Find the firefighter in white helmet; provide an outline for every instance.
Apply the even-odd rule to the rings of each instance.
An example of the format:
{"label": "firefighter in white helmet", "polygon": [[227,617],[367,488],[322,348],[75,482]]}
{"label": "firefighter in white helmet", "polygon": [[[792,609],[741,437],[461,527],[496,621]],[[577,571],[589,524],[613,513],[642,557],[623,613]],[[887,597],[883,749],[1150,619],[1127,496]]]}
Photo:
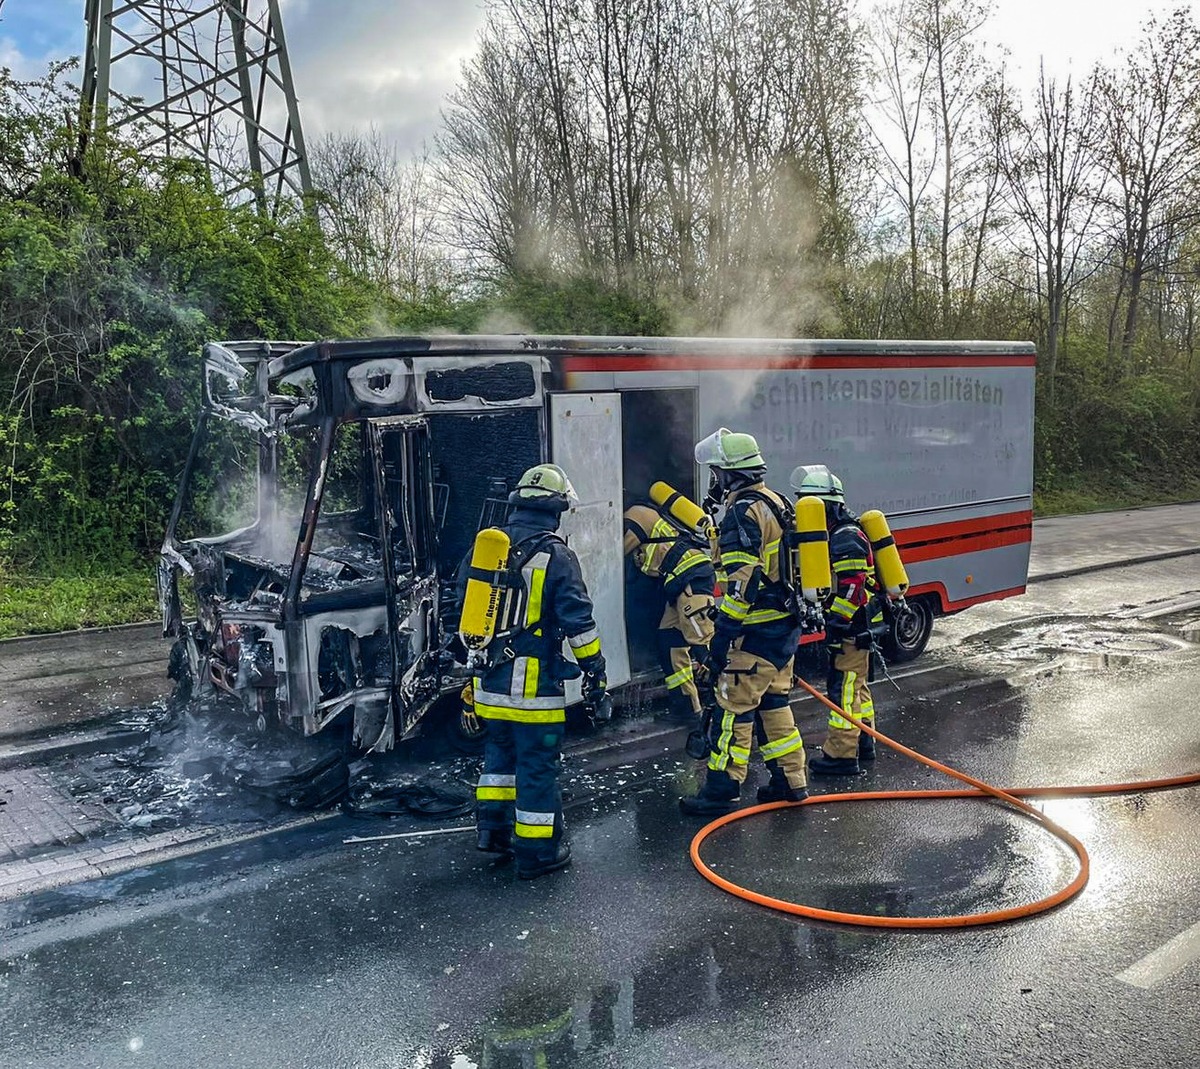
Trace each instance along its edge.
{"label": "firefighter in white helmet", "polygon": [[[872,649],[885,630],[883,603],[876,580],[872,546],[856,515],[846,507],[842,481],[821,464],[796,467],[789,482],[797,497],[816,496],[825,504],[833,587],[824,607],[828,661],[827,692],[830,701],[874,727],[875,710],[869,685]],[[859,762],[875,759],[875,740],[839,714],[830,711],[823,747],[808,762],[813,773],[828,775],[854,775],[861,771]]]}
{"label": "firefighter in white helmet", "polygon": [[726,578],[706,667],[714,680],[719,719],[715,717],[705,783],[695,796],[680,799],[684,812],[706,816],[732,812],[739,804],[741,784],[746,780],[757,715],[760,723],[759,750],[771,773],[770,781],[758,790],[759,801],[801,800],[807,797],[803,743],[789,703],[793,662],[801,628],[793,593],[787,583],[785,534],[793,525],[790,502],[764,485],[766,465],[754,436],[722,428],[696,445],[695,460],[711,469],[711,494],[725,507],[719,530],[720,564]]}
{"label": "firefighter in white helmet", "polygon": [[[565,728],[565,679],[583,675],[583,698],[592,709],[599,707],[606,692],[605,662],[589,596],[576,555],[556,533],[562,513],[578,499],[567,475],[555,464],[540,464],[524,472],[509,499],[512,510],[502,529],[510,539],[509,571],[519,575],[524,591],[521,614],[512,632],[486,646],[487,661],[473,676],[474,712],[488,724],[482,769],[477,788],[478,849],[499,854],[515,853],[519,878],[532,879],[568,866],[571,848],[564,840],[560,785],[560,754]],[[567,663],[561,651],[565,637],[579,666]],[[460,591],[465,588],[471,557],[460,571]]]}

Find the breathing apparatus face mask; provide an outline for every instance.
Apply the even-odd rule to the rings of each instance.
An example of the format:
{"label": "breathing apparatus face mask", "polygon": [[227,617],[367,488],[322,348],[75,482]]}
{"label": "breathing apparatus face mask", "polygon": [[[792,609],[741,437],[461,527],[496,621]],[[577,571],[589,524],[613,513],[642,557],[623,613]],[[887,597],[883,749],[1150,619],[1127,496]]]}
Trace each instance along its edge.
{"label": "breathing apparatus face mask", "polygon": [[694,452],[696,463],[710,467],[727,463],[728,459],[722,445],[722,440],[731,433],[725,428],[720,428],[696,444]]}

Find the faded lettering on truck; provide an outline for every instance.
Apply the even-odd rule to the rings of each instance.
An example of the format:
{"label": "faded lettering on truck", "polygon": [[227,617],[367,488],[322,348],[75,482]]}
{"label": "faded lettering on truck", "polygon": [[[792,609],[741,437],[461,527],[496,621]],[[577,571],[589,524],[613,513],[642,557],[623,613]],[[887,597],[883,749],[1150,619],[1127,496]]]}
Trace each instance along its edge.
{"label": "faded lettering on truck", "polygon": [[[773,471],[785,473],[798,464],[823,463],[847,476],[852,501],[895,512],[1006,498],[1031,493],[1032,441],[1027,417],[1032,405],[1031,380],[1025,369],[988,367],[963,371],[955,369],[837,370],[763,370],[754,374],[752,385],[739,391],[745,428],[758,437]],[[720,374],[702,376],[701,389],[715,409],[725,408],[721,422],[730,425],[729,394]]]}

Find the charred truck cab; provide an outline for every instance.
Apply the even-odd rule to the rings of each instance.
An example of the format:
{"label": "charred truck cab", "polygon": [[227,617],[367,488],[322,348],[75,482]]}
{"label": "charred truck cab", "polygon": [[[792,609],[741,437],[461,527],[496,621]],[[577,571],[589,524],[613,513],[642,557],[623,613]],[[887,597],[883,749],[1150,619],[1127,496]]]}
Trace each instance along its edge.
{"label": "charred truck cab", "polygon": [[163,544],[158,576],[165,634],[175,639],[170,670],[184,691],[213,688],[236,697],[259,726],[276,723],[313,735],[335,722],[351,725],[355,743],[378,752],[411,734],[438,697],[460,689],[467,673],[451,654],[456,571],[479,529],[503,522],[508,492],[526,468],[549,459],[568,470],[581,502],[564,517],[562,530],[581,559],[604,643],[610,686],[617,689],[653,667],[654,608],[638,604],[646,594],[624,570],[621,517],[626,505],[661,480],[699,499],[704,488],[692,455],[693,442],[723,425],[755,433],[779,488],[797,463],[825,463],[843,478],[852,508],[885,511],[910,572],[909,612],[893,626],[892,655],[906,661],[922,652],[936,615],[1024,591],[1031,533],[1033,348],[1011,343],[753,341],[690,339],[448,336],[308,343],[254,341],[207,344],[203,356],[203,403]]}

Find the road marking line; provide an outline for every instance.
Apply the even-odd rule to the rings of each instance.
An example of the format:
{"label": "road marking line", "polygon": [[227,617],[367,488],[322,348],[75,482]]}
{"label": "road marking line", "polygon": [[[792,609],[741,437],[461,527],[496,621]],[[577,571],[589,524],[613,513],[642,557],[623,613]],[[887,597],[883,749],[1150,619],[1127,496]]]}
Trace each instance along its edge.
{"label": "road marking line", "polygon": [[1160,981],[1173,975],[1200,957],[1200,922],[1197,922],[1162,946],[1117,975],[1115,979],[1136,987],[1148,990]]}

